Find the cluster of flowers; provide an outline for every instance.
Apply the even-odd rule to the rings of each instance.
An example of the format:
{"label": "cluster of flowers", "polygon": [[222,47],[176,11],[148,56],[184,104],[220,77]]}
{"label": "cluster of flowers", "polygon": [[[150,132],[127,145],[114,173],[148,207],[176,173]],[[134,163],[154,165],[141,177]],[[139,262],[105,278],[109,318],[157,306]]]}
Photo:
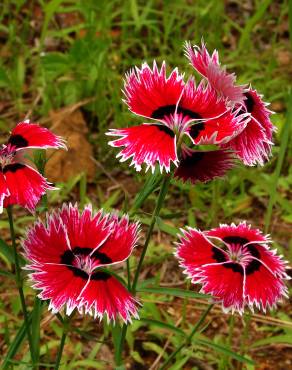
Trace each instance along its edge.
{"label": "cluster of flowers", "polygon": [[[122,161],[131,158],[136,169],[140,170],[143,163],[153,170],[158,161],[161,170],[171,171],[171,161],[176,167],[174,176],[191,182],[206,181],[224,174],[232,166],[234,154],[248,165],[261,164],[268,158],[271,148],[273,127],[269,119],[270,113],[255,90],[235,85],[235,76],[226,72],[220,65],[217,51],[210,55],[204,45],[200,48],[186,44],[186,53],[192,65],[204,77],[198,86],[192,76],[186,83],[176,68],[167,79],[165,62],[159,70],[154,61],[152,70],[146,63],[129,73],[126,78],[124,91],[127,105],[133,113],[152,119],[155,123],[145,123],[139,126],[109,131],[111,135],[122,137],[110,143],[116,147],[125,147],[119,155]],[[55,313],[64,308],[68,316],[74,309],[101,319],[105,314],[109,320],[115,321],[119,317],[126,322],[131,321],[131,317],[138,317],[138,301],[109,268],[129,258],[139,238],[139,223],[130,222],[127,216],[119,217],[117,213],[106,214],[101,211],[94,213],[89,205],[80,213],[77,205],[65,204],[62,208],[48,215],[45,221],[39,220],[29,229],[23,241],[24,254],[29,263],[26,267],[41,299],[50,301],[49,307]],[[190,228],[183,230],[175,253],[181,266],[192,282],[202,284],[202,292],[212,295],[215,302],[221,302],[224,310],[243,312],[245,306],[254,307],[265,310],[274,306],[288,292],[283,281],[288,278],[285,272],[285,261],[269,248],[270,238],[243,222],[238,225],[224,225],[205,232]],[[41,174],[27,163],[25,153],[28,149],[66,148],[63,140],[39,125],[23,121],[17,125],[12,132],[7,144],[3,145],[0,154],[1,175],[0,180],[0,209],[16,203],[33,212],[42,195],[53,188]],[[190,145],[205,145],[216,144],[220,149],[202,151],[193,149]]]}
{"label": "cluster of flowers", "polygon": [[[159,69],[155,61],[152,68],[145,62],[140,69],[136,68],[126,75],[124,89],[125,101],[132,113],[154,121],[137,126],[126,128],[110,130],[108,135],[121,137],[109,143],[115,147],[125,147],[118,155],[122,161],[132,158],[131,164],[139,171],[143,163],[154,172],[155,164],[159,163],[161,171],[165,169],[169,173],[172,162],[176,167],[175,176],[184,181],[188,180],[193,183],[200,181],[206,182],[216,177],[223,176],[233,165],[236,156],[246,165],[263,164],[268,158],[271,151],[273,126],[270,120],[271,111],[266,108],[267,104],[263,102],[260,95],[252,87],[239,86],[235,85],[236,78],[234,74],[228,74],[225,69],[220,66],[218,53],[216,49],[211,56],[203,43],[201,48],[186,43],[185,49],[186,55],[194,69],[203,77],[200,83],[196,84],[194,77],[190,77],[185,83],[184,76],[176,67],[167,78],[165,61]],[[199,150],[195,148],[199,145],[216,145],[218,150]]]}

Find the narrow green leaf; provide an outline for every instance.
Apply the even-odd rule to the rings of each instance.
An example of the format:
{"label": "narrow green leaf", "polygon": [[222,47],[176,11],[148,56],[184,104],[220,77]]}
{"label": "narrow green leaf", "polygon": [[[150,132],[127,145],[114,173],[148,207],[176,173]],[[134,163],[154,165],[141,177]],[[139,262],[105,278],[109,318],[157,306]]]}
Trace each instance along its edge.
{"label": "narrow green leaf", "polygon": [[194,292],[176,288],[156,287],[138,287],[137,291],[140,292],[169,295],[175,296],[178,297],[197,298],[204,299],[210,299],[211,297],[210,295]]}
{"label": "narrow green leaf", "polygon": [[169,370],[180,370],[184,368],[183,366],[185,365],[188,360],[189,360],[190,356],[184,356],[184,357],[176,361],[175,364],[170,367]]}
{"label": "narrow green leaf", "polygon": [[258,3],[258,7],[252,16],[250,17],[246,23],[245,27],[242,32],[239,42],[239,44],[238,49],[241,50],[248,47],[249,43],[249,40],[251,40],[251,34],[253,30],[256,25],[261,19],[265,14],[267,9],[268,8],[272,1],[273,0],[264,0]]}
{"label": "narrow green leaf", "polygon": [[159,184],[162,180],[163,176],[158,172],[157,174],[157,172],[153,175],[149,175],[143,186],[136,196],[132,207],[130,211],[131,216],[137,212],[144,202],[149,196],[149,195],[153,193]]}
{"label": "narrow green leaf", "polygon": [[194,342],[199,344],[204,345],[213,349],[218,352],[222,353],[227,356],[229,356],[241,362],[246,363],[253,365],[254,365],[254,362],[251,360],[237,353],[236,353],[225,347],[206,340],[194,338],[193,340]]}
{"label": "narrow green leaf", "polygon": [[170,324],[166,323],[156,320],[145,318],[140,318],[140,321],[144,323],[149,325],[153,325],[162,329],[167,329],[165,330],[171,331],[175,333],[185,337],[186,336],[184,332],[180,329]]}
{"label": "narrow green leaf", "polygon": [[32,332],[32,342],[34,354],[35,361],[38,362],[39,360],[40,340],[40,324],[42,308],[42,304],[41,300],[36,297],[35,296],[34,306],[32,314],[32,322],[31,326]]}
{"label": "narrow green leaf", "polygon": [[13,263],[14,265],[14,257],[12,248],[1,239],[0,240],[0,252],[5,258],[9,263]]}
{"label": "narrow green leaf", "polygon": [[[23,340],[26,335],[26,324],[27,323],[23,322],[12,342],[8,349],[8,350],[7,354],[3,360],[1,367],[1,369],[5,370],[9,368],[8,367],[13,358],[17,352]],[[32,316],[31,313],[28,317],[28,325],[29,323],[30,325]]]}
{"label": "narrow green leaf", "polygon": [[[2,254],[9,263],[14,264],[14,256],[12,247],[10,246],[5,242],[1,239],[0,240],[0,254]],[[22,256],[18,254],[18,258],[21,265],[23,265],[25,264],[25,260]]]}
{"label": "narrow green leaf", "polygon": [[284,335],[279,335],[266,338],[262,339],[257,341],[252,344],[252,347],[257,347],[261,346],[266,345],[277,343],[284,343],[291,345],[292,343],[292,336],[289,334],[282,334]]}

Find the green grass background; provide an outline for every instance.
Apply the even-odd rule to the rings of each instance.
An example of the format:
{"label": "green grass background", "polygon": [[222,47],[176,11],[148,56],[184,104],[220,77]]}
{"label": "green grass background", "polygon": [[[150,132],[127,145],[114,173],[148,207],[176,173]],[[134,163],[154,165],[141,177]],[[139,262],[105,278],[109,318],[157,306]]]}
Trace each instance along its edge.
{"label": "green grass background", "polygon": [[[183,44],[186,39],[198,44],[203,37],[209,50],[218,49],[222,63],[237,74],[239,83],[249,83],[261,93],[277,113],[271,118],[277,129],[272,158],[266,166],[249,168],[239,165],[223,180],[192,186],[173,183],[158,223],[158,229],[166,234],[166,242],[158,238],[153,242],[146,264],[159,270],[172,257],[172,242],[179,227],[186,224],[207,228],[221,222],[237,222],[244,219],[272,234],[275,244],[287,259],[291,259],[291,231],[292,216],[291,193],[292,178],[291,161],[291,135],[292,105],[291,92],[292,62],[290,33],[292,28],[291,2],[266,0],[256,1],[189,0],[139,1],[135,0],[121,1],[77,1],[11,1],[3,0],[0,9],[0,68],[1,108],[0,127],[3,135],[29,112],[34,121],[47,119],[50,111],[89,100],[88,104],[82,104],[82,110],[90,131],[88,138],[94,148],[95,156],[118,182],[121,174],[140,188],[149,176],[136,173],[125,164],[118,164],[115,158],[117,152],[108,146],[104,134],[109,128],[122,127],[141,122],[139,118],[133,116],[121,101],[124,73],[134,66],[146,61],[151,64],[154,58],[160,64],[164,59],[171,68],[178,67],[188,75],[193,72],[183,54]],[[109,191],[105,197],[105,173],[98,167],[94,183],[88,186],[83,175],[77,176],[67,184],[60,184],[61,191],[49,198],[52,205],[75,198],[83,203],[94,197],[95,206],[107,208],[129,208],[134,203],[135,193],[125,194],[122,189]],[[66,368],[105,368],[104,360],[100,360],[101,343],[96,343],[95,339],[108,340],[109,327],[103,335],[91,320],[77,321],[78,332],[72,335],[65,354]],[[167,337],[164,327],[161,334],[153,323],[136,322],[128,334],[129,353],[136,364],[147,367],[147,362],[137,348],[141,347],[151,358],[161,351]],[[17,299],[12,297],[0,301],[0,317],[3,327],[0,331],[5,348],[10,345],[21,324]],[[269,345],[279,342],[291,344],[291,328],[287,323],[290,309],[286,307],[271,315],[281,323],[273,327],[268,320],[261,328]],[[197,356],[222,369],[233,366],[227,354],[216,355],[218,349],[197,344]],[[153,295],[144,293],[149,301],[144,304],[142,317],[173,323],[173,317],[162,307],[155,304]],[[41,342],[41,355],[45,362],[52,360],[52,352],[57,346],[61,328],[52,320],[46,342]],[[153,207],[155,196],[151,194],[139,216],[145,225],[150,221],[149,213]],[[17,230],[20,235],[33,217],[21,215],[16,221]],[[194,355],[190,351],[177,358],[177,370]],[[228,339],[220,332],[213,339],[213,343],[221,344],[228,348]],[[179,337],[173,334],[169,351],[179,343]],[[0,222],[4,235],[8,222],[3,218]],[[160,285],[160,273],[151,281]],[[22,348],[22,357],[16,360],[26,361],[25,352]],[[88,349],[83,345],[85,338],[89,341]],[[3,256],[4,265],[9,263]],[[131,266],[136,265],[133,257]],[[12,307],[12,313],[6,313]]]}

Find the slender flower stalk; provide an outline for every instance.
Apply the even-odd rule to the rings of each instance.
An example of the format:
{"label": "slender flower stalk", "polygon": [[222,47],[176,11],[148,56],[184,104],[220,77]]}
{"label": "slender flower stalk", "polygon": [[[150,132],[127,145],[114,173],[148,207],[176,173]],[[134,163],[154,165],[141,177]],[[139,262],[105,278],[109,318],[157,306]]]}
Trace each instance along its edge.
{"label": "slender flower stalk", "polygon": [[60,366],[60,362],[62,357],[64,347],[67,336],[68,330],[69,328],[70,316],[65,316],[63,320],[63,330],[61,338],[60,345],[58,351],[54,368],[54,370],[58,370]]}
{"label": "slender flower stalk", "polygon": [[20,269],[20,265],[17,251],[15,233],[14,228],[13,217],[12,206],[8,206],[7,209],[10,230],[12,245],[14,254],[15,270],[15,278],[18,290],[21,303],[22,310],[24,318],[26,332],[27,334],[31,356],[33,362],[34,364],[34,354],[33,350],[32,339],[29,324],[28,315],[23,289],[23,284]]}
{"label": "slender flower stalk", "polygon": [[201,325],[205,320],[210,311],[214,305],[215,304],[210,304],[207,308],[203,313],[198,321],[195,325],[193,329],[189,335],[181,345],[168,357],[160,369],[161,370],[163,370],[167,368],[171,360],[174,359],[177,354],[185,347],[190,344],[193,337],[196,333]]}
{"label": "slender flower stalk", "polygon": [[153,213],[151,219],[143,249],[141,254],[135,274],[132,286],[132,293],[135,294],[139,276],[142,266],[148,247],[153,231],[157,218],[158,217],[163,204],[163,202],[167,193],[168,189],[171,179],[171,175],[166,175],[163,180],[161,185],[160,192],[158,196],[155,208]]}
{"label": "slender flower stalk", "polygon": [[[148,230],[143,248],[138,264],[134,277],[131,289],[131,291],[135,296],[138,281],[144,259],[146,255],[148,247],[155,225],[157,218],[158,217],[168,190],[169,185],[172,177],[171,175],[165,175],[161,184],[160,191],[157,199],[155,208],[153,212]],[[115,356],[116,365],[118,366],[122,364],[122,353],[126,336],[128,325],[124,324],[121,331],[119,344],[116,351]]]}

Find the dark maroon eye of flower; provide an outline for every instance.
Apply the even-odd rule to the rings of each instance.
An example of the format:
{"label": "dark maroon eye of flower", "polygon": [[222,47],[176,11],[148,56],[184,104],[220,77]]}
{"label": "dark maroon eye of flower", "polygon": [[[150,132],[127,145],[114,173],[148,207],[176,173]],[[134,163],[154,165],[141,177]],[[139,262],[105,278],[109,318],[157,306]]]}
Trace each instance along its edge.
{"label": "dark maroon eye of flower", "polygon": [[220,263],[223,262],[225,262],[227,259],[226,253],[225,253],[218,248],[214,247],[212,249],[213,254],[212,256],[214,259],[215,260]]}
{"label": "dark maroon eye of flower", "polygon": [[200,122],[198,123],[197,123],[191,126],[189,132],[190,136],[194,139],[195,139],[199,136],[200,132],[204,130],[205,129],[205,125],[204,122]]}
{"label": "dark maroon eye of flower", "polygon": [[[93,248],[87,248],[75,247],[71,250],[66,250],[61,257],[60,262],[68,267],[72,272],[73,270],[74,275],[79,276],[87,280],[89,278],[89,274],[95,274],[94,271],[98,266],[112,263],[112,259],[104,253],[97,251],[99,250],[93,252]],[[97,277],[100,276],[102,280],[110,278],[110,274],[104,273],[100,274],[95,275],[95,280],[97,280]]]}
{"label": "dark maroon eye of flower", "polygon": [[151,118],[160,119],[164,118],[166,116],[170,116],[170,115],[175,113],[176,105],[174,104],[170,105],[168,105],[162,106],[154,110],[151,115]]}
{"label": "dark maroon eye of flower", "polygon": [[6,174],[4,173],[10,172],[15,173],[15,172],[24,168],[25,168],[25,165],[20,163],[14,163],[6,165],[3,169],[3,173]]}
{"label": "dark maroon eye of flower", "polygon": [[242,275],[244,275],[244,271],[242,266],[239,263],[229,262],[223,265],[225,269],[226,268],[230,269],[234,272],[239,273]]}
{"label": "dark maroon eye of flower", "polygon": [[253,110],[255,103],[252,96],[249,92],[247,92],[244,94],[246,98],[246,100],[244,100],[244,103],[246,107],[248,113],[251,113]]}
{"label": "dark maroon eye of flower", "polygon": [[226,243],[235,244],[243,245],[249,242],[246,238],[241,237],[237,236],[227,236],[222,239],[226,242]]}
{"label": "dark maroon eye of flower", "polygon": [[171,137],[172,138],[176,137],[175,136],[174,132],[171,129],[164,125],[154,124],[153,125],[149,125],[149,126],[153,126],[157,128],[160,131],[165,133]]}
{"label": "dark maroon eye of flower", "polygon": [[15,148],[27,147],[29,143],[27,139],[25,139],[22,135],[16,134],[15,135],[11,135],[8,141],[8,144],[12,144],[10,145],[17,147]]}
{"label": "dark maroon eye of flower", "polygon": [[[176,109],[176,104],[171,104],[173,105],[169,105],[158,107],[160,108],[155,109],[151,115],[151,118],[159,119],[163,119],[165,116],[169,116],[174,114]],[[179,105],[177,108],[177,112],[178,114],[182,114],[192,119],[202,119],[201,115],[189,109],[183,107]]]}

